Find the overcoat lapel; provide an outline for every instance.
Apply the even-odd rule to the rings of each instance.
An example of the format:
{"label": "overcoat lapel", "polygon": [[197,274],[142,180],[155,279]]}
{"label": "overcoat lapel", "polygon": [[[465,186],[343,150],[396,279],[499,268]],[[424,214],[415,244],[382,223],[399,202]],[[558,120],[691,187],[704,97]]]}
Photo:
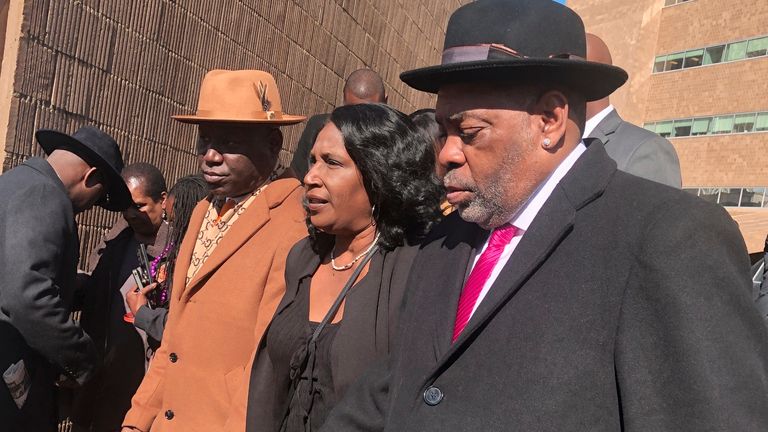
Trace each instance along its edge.
{"label": "overcoat lapel", "polygon": [[265,199],[265,194],[259,194],[232,226],[190,282],[184,294],[187,298],[193,294],[196,287],[221,265],[231,256],[263,226],[269,221],[269,207]]}
{"label": "overcoat lapel", "polygon": [[432,339],[423,342],[432,346],[436,361],[444,355],[451,345],[453,328],[458,302],[471,261],[489,233],[474,224],[463,222],[455,215],[455,222],[446,224],[447,235],[442,242],[431,243],[420,255],[414,266],[418,270],[420,291],[429,297],[419,304],[430,305],[431,312],[426,312],[432,318],[426,321],[432,325],[432,331],[423,333]]}
{"label": "overcoat lapel", "polygon": [[177,299],[181,299],[186,287],[186,281],[188,269],[190,265],[193,252],[205,215],[210,204],[210,199],[207,198],[198,203],[194,209],[189,222],[187,231],[180,247],[174,269],[172,293]]}
{"label": "overcoat lapel", "polygon": [[612,136],[621,124],[622,120],[616,111],[612,110],[600,123],[598,123],[593,131],[590,135],[590,138],[597,138],[605,145],[609,142]]}
{"label": "overcoat lapel", "polygon": [[185,298],[189,298],[200,284],[204,280],[238,250],[264,226],[270,219],[270,209],[279,205],[297,189],[302,185],[294,178],[282,178],[272,182],[264,191],[255,197],[253,201],[231,227],[219,244],[188,285],[184,293]]}
{"label": "overcoat lapel", "polygon": [[463,351],[463,347],[471,343],[494,316],[542,265],[568,235],[573,228],[578,210],[601,195],[616,169],[615,163],[608,157],[601,143],[594,141],[589,144],[588,149],[552,193],[526,232],[512,255],[457,341],[450,345],[433,370],[433,376]]}

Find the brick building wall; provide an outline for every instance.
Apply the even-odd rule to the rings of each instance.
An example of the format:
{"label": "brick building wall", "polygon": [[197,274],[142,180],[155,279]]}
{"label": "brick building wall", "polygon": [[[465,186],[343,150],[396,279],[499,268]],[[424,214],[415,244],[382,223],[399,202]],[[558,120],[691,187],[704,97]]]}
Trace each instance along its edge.
{"label": "brick building wall", "polygon": [[[369,66],[383,76],[391,105],[405,112],[434,105],[434,97],[411,89],[397,78],[401,71],[439,62],[447,18],[464,0],[193,0],[181,2],[170,0],[25,0],[17,18],[9,19],[8,33],[18,48],[5,54],[2,76],[12,76],[11,92],[0,101],[0,135],[5,135],[5,146],[0,151],[5,171],[40,152],[32,133],[42,127],[72,132],[84,124],[96,124],[117,138],[127,163],[146,161],[157,165],[166,174],[169,186],[180,176],[197,171],[193,150],[196,128],[171,121],[169,115],[195,111],[199,85],[206,72],[212,69],[263,69],[276,76],[285,112],[307,114],[327,112],[340,102],[342,82],[352,70]],[[83,259],[98,240],[103,229],[112,224],[115,215],[96,209],[79,216]],[[288,161],[303,126],[286,127],[283,160]]]}
{"label": "brick building wall", "polygon": [[661,16],[659,36],[656,50],[657,54],[664,54],[711,45],[718,44],[765,34],[768,29],[768,3],[762,0],[695,0],[664,8]]}
{"label": "brick building wall", "polygon": [[768,133],[755,133],[740,135],[726,135],[706,137],[689,137],[672,139],[680,160],[681,168],[684,178],[684,187],[763,187],[768,186],[767,170],[768,164]]}
{"label": "brick building wall", "polygon": [[768,110],[768,57],[757,58],[659,73],[651,75],[650,85],[644,118],[644,122],[699,116]]}
{"label": "brick building wall", "polygon": [[642,123],[645,114],[646,100],[650,85],[649,80],[656,49],[663,0],[568,0],[567,5],[578,13],[583,19],[586,31],[595,34],[603,39],[611,51],[614,64],[626,70],[629,76],[628,82],[611,95],[611,102],[625,120],[636,123]]}

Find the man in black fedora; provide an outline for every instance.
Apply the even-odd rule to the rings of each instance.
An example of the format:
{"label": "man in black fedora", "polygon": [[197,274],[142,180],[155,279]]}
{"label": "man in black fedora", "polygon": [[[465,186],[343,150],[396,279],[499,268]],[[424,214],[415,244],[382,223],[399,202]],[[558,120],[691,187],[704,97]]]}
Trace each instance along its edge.
{"label": "man in black fedora", "polygon": [[446,136],[439,160],[448,171],[444,179],[449,201],[456,209],[421,247],[413,265],[400,322],[399,341],[387,363],[375,366],[333,411],[322,430],[333,431],[763,431],[768,430],[768,331],[751,303],[748,256],[736,225],[723,209],[669,187],[621,172],[597,140],[586,146],[581,138],[585,120],[585,102],[607,96],[627,79],[623,69],[586,61],[583,23],[571,9],[547,0],[480,0],[458,8],[449,21],[441,65],[404,72],[400,78],[415,89],[437,93],[437,118]]}
{"label": "man in black fedora", "polygon": [[57,421],[55,384],[73,386],[84,383],[92,374],[96,361],[96,350],[91,340],[70,318],[79,251],[79,242],[74,216],[96,204],[113,211],[125,210],[131,203],[130,193],[120,175],[123,165],[121,153],[116,143],[110,136],[96,128],[85,126],[72,135],[50,130],[37,130],[36,139],[48,156],[44,159],[34,157],[0,176],[0,348],[0,373],[4,375],[0,385],[0,423],[2,431],[55,431]]}

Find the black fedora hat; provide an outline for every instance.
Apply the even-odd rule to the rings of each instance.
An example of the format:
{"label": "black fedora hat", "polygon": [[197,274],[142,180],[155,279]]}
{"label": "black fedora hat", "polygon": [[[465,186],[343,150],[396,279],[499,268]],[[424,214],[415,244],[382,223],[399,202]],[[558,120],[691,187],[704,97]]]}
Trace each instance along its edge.
{"label": "black fedora hat", "polygon": [[109,186],[106,194],[96,204],[110,211],[122,211],[129,207],[132,203],[130,192],[120,174],[123,168],[123,159],[119,148],[115,140],[109,135],[94,126],[85,126],[77,130],[72,136],[58,131],[46,129],[38,130],[35,134],[36,139],[48,156],[55,150],[60,149],[69,151],[79,156],[92,167],[96,167],[102,170],[106,176]]}
{"label": "black fedora hat", "polygon": [[586,43],[584,26],[579,16],[570,9],[552,0],[478,0],[458,8],[451,16],[447,28],[441,65],[406,71],[400,75],[401,80],[415,89],[433,93],[438,92],[441,85],[449,83],[492,81],[540,81],[560,84],[583,95],[588,100],[597,100],[609,95],[626,81],[627,75],[623,69],[586,60]]}

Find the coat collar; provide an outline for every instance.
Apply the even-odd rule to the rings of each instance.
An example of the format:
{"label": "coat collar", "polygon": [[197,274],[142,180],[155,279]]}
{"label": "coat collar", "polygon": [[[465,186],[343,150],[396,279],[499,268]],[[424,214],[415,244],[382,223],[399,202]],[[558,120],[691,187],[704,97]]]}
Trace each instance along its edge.
{"label": "coat collar", "polygon": [[22,164],[29,167],[38,172],[50,180],[54,184],[63,192],[66,194],[66,189],[64,185],[58,175],[53,168],[45,159],[38,157],[33,157],[27,160]]}
{"label": "coat collar", "polygon": [[[282,178],[274,181],[260,194],[256,197],[243,214],[230,229],[210,256],[187,286],[185,286],[186,274],[174,278],[174,289],[179,288],[179,297],[189,297],[204,280],[217,269],[270,220],[270,211],[280,205],[297,189],[301,187],[300,181],[292,178]],[[190,221],[190,227],[197,227],[191,238],[189,231],[185,236],[183,251],[180,251],[179,257],[183,259],[176,268],[184,273],[187,271],[195,245],[197,236],[212,198],[208,197],[196,206]],[[180,281],[181,286],[175,284]]]}
{"label": "coat collar", "polygon": [[607,144],[610,139],[612,134],[614,134],[623,121],[614,108],[607,114],[605,118],[596,125],[589,138],[598,138],[604,145]]}
{"label": "coat collar", "polygon": [[[457,357],[478,335],[486,324],[541,266],[573,229],[577,212],[602,195],[616,170],[616,164],[610,159],[601,143],[593,140],[586,151],[557,186],[520,242],[507,265],[503,269],[456,343],[450,344],[451,326],[444,323],[453,323],[456,307],[464,279],[453,272],[451,277],[460,281],[459,286],[455,283],[450,286],[451,303],[452,307],[447,309],[440,325],[447,328],[438,335],[441,339],[440,347],[447,347],[438,361],[434,371],[442,370],[443,365]],[[443,260],[448,269],[459,266],[473,256],[477,246],[472,247],[468,244],[461,252],[455,252],[452,258]],[[484,231],[480,230],[474,233],[476,240],[481,239]],[[464,236],[472,236],[468,231]]]}

